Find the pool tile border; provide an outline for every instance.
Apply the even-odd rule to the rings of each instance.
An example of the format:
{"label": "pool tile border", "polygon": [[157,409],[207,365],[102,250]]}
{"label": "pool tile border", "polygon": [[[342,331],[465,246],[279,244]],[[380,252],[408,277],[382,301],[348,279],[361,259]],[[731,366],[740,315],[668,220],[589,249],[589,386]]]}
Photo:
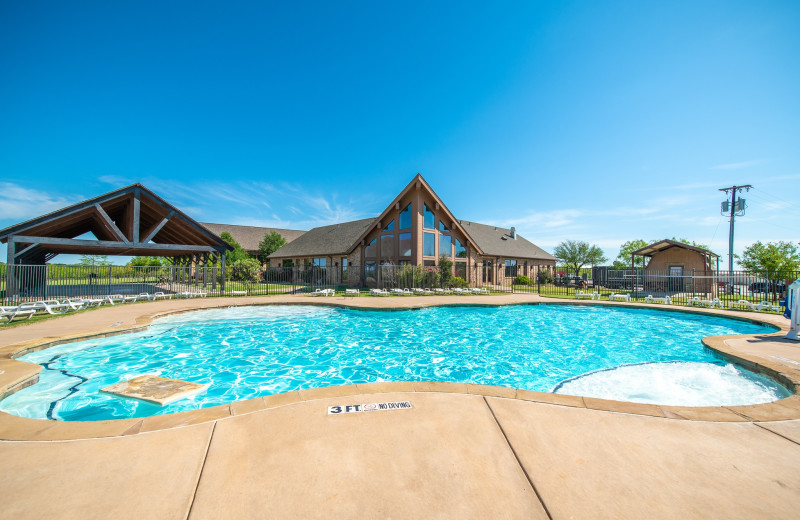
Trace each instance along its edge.
{"label": "pool tile border", "polygon": [[[727,340],[752,338],[766,340],[782,338],[789,328],[779,321],[757,319],[729,311],[689,308],[681,308],[619,302],[593,302],[537,297],[530,299],[509,299],[491,302],[468,299],[447,302],[427,301],[416,304],[389,307],[396,310],[415,309],[436,306],[482,306],[530,304],[619,306],[721,316],[775,326],[781,330],[771,334],[704,337],[702,343],[731,361],[776,380],[793,392],[791,396],[775,402],[754,405],[717,407],[693,407],[644,404],[475,384],[427,381],[415,382],[380,382],[300,390],[184,412],[139,418],[84,422],[31,419],[0,412],[0,439],[15,441],[52,441],[123,436],[218,421],[267,409],[326,398],[393,393],[436,392],[522,400],[548,405],[585,408],[603,412],[643,415],[661,419],[712,422],[761,422],[800,419],[800,397],[796,393],[800,384],[800,371],[762,357],[738,352],[726,344]],[[363,309],[384,309],[384,307],[352,302],[342,303],[294,296],[289,299],[252,300],[225,299],[217,305],[195,306],[137,315],[133,326],[124,328],[109,328],[55,337],[46,337],[0,347],[0,399],[36,382],[42,366],[16,360],[15,357],[63,343],[139,331],[147,328],[154,319],[180,313],[236,306],[265,305],[316,305]]]}

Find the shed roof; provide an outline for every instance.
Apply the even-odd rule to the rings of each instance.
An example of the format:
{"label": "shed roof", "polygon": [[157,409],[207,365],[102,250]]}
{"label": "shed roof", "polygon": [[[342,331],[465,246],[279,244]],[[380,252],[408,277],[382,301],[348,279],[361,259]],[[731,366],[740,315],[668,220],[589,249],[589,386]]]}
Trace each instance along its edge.
{"label": "shed roof", "polygon": [[652,257],[653,255],[657,253],[673,247],[680,248],[715,257],[719,257],[719,255],[709,250],[699,247],[667,239],[665,239],[653,243],[631,253],[631,255]]}
{"label": "shed roof", "polygon": [[462,227],[471,238],[478,245],[485,255],[509,258],[527,258],[547,260],[556,260],[556,258],[517,233],[515,240],[511,236],[510,229],[462,220],[458,220]]}
{"label": "shed roof", "polygon": [[214,233],[219,236],[224,232],[228,232],[236,242],[240,244],[245,251],[252,252],[257,252],[259,249],[259,244],[263,240],[265,235],[274,231],[280,234],[286,240],[287,244],[306,233],[306,231],[264,227],[211,223],[202,223],[202,225]]}
{"label": "shed roof", "polygon": [[328,256],[342,254],[346,254],[351,247],[371,224],[375,222],[376,218],[370,218],[314,228],[308,231],[269,256],[269,258],[288,258],[312,256]]}

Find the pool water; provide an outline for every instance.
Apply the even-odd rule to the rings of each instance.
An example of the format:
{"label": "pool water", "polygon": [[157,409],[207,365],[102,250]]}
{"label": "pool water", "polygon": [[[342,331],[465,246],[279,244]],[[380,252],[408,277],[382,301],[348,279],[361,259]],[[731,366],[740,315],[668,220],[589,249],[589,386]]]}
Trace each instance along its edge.
{"label": "pool water", "polygon": [[[20,416],[69,420],[94,420],[156,415],[206,407],[295,390],[337,385],[386,381],[446,381],[497,385],[546,392],[554,391],[623,400],[697,406],[747,404],[774,401],[790,394],[776,382],[727,363],[701,343],[702,336],[771,333],[777,328],[734,319],[659,310],[557,305],[523,305],[493,307],[439,307],[411,310],[362,310],[313,306],[255,306],[191,312],[158,319],[145,331],[61,345],[21,356],[20,360],[44,365],[39,382],[0,401],[0,409]],[[209,385],[206,391],[163,407],[99,392],[100,388],[147,373]]]}

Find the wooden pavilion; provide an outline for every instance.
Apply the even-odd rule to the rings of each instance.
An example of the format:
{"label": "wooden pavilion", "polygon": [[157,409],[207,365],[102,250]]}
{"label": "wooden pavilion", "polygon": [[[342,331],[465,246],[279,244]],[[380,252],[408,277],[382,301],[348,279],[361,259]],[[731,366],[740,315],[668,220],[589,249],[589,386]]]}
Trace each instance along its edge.
{"label": "wooden pavilion", "polygon": [[[0,243],[8,243],[6,298],[15,296],[17,288],[14,265],[44,265],[59,254],[69,254],[170,257],[175,266],[219,266],[224,273],[225,251],[231,248],[225,241],[142,185],[137,183],[7,228],[0,231]],[[76,238],[91,232],[98,240]],[[216,276],[212,276],[212,283],[216,286]],[[222,282],[224,291],[224,276]]]}

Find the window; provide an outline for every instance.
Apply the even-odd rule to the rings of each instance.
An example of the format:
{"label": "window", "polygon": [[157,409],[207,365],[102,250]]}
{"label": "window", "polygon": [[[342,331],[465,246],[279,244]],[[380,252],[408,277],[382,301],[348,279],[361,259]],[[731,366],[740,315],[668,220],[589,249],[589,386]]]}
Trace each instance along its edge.
{"label": "window", "polygon": [[394,235],[388,234],[390,235],[381,235],[381,257],[394,257]]}
{"label": "window", "polygon": [[411,205],[410,203],[405,209],[400,212],[398,222],[398,229],[407,229],[411,228]]}
{"label": "window", "polygon": [[312,260],[312,264],[316,267],[326,267],[326,258],[313,258]]}
{"label": "window", "polygon": [[452,246],[452,237],[449,235],[443,235],[442,233],[439,237],[439,256],[451,257],[452,255],[451,244]]}
{"label": "window", "polygon": [[493,283],[493,265],[491,261],[488,260],[484,262],[482,272],[483,270],[483,283]]}
{"label": "window", "polygon": [[412,263],[408,260],[401,260],[399,263],[400,266],[410,266],[411,264]]}
{"label": "window", "polygon": [[423,262],[423,266],[428,267],[433,267],[436,265],[436,261],[434,260],[424,260]]}
{"label": "window", "polygon": [[412,234],[407,232],[408,233],[399,233],[399,257],[410,257],[412,253]]}
{"label": "window", "polygon": [[424,206],[424,214],[423,229],[435,229],[435,216],[433,212],[429,208],[426,203]]}
{"label": "window", "polygon": [[455,256],[458,258],[467,258],[466,249],[458,238],[454,238],[455,244]]}
{"label": "window", "polygon": [[364,262],[364,267],[365,283],[376,283],[376,262],[372,261]]}
{"label": "window", "polygon": [[348,261],[347,257],[342,257],[341,259],[342,273],[341,271],[342,276],[341,278],[343,282],[347,282]]}
{"label": "window", "polygon": [[287,268],[291,269],[293,267],[293,263],[291,259],[285,259],[287,260],[283,260],[282,265],[283,268]]}
{"label": "window", "polygon": [[373,238],[365,248],[365,257],[375,257],[377,252],[377,237]]}
{"label": "window", "polygon": [[435,233],[424,233],[423,248],[423,256],[429,256],[436,257],[435,248]]}
{"label": "window", "polygon": [[443,221],[440,220],[439,223],[439,230],[443,232],[450,232],[450,229],[445,225]]}
{"label": "window", "polygon": [[384,227],[382,231],[390,231],[394,230],[394,220],[391,220],[388,225]]}
{"label": "window", "polygon": [[505,260],[505,277],[515,277],[517,274],[517,260]]}
{"label": "window", "polygon": [[455,276],[459,277],[465,280],[466,280],[466,273],[467,271],[466,262],[457,261],[456,263],[455,261]]}

